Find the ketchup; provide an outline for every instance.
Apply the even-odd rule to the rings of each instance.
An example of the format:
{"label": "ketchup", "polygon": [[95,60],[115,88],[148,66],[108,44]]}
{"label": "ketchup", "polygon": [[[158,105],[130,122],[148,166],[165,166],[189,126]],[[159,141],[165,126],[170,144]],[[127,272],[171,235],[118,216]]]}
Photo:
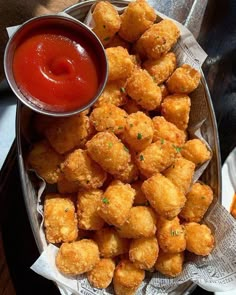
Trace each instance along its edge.
{"label": "ketchup", "polygon": [[30,100],[42,108],[47,110],[64,111],[72,111],[88,104],[95,96],[99,86],[98,75],[98,68],[94,54],[88,44],[73,32],[61,27],[59,28],[48,27],[32,32],[20,43],[15,52],[13,60],[13,73],[17,84],[21,92]]}

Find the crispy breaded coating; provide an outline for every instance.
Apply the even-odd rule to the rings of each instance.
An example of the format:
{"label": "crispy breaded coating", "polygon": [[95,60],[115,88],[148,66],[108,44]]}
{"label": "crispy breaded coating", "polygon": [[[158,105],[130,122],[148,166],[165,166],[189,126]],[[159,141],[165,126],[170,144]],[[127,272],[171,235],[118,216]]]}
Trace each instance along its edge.
{"label": "crispy breaded coating", "polygon": [[77,225],[77,221],[74,204],[69,196],[62,196],[58,194],[50,194],[46,196],[44,204],[44,224],[45,228],[46,238],[49,243],[71,242],[77,239],[78,234]]}
{"label": "crispy breaded coating", "polygon": [[190,161],[191,161],[197,165],[201,165],[202,164],[211,158],[211,153],[208,149],[205,143],[199,139],[191,139],[193,140],[189,140],[184,144],[182,149],[181,150],[181,154],[182,156]]}
{"label": "crispy breaded coating", "polygon": [[162,97],[162,101],[166,96],[170,95],[169,94],[168,90],[165,84],[160,84],[159,87],[161,91]]}
{"label": "crispy breaded coating", "polygon": [[[131,183],[138,179],[139,173],[139,171],[136,165],[132,160],[128,165],[126,169],[118,174],[113,176],[115,177],[114,178],[119,180],[125,183]],[[128,152],[129,152],[128,148],[127,151]]]}
{"label": "crispy breaded coating", "polygon": [[184,206],[186,199],[183,193],[167,178],[160,173],[156,173],[155,175],[148,179],[144,181],[141,188],[151,205],[159,215],[165,218],[170,220],[176,217]]}
{"label": "crispy breaded coating", "polygon": [[129,114],[135,113],[139,111],[143,111],[146,112],[146,111],[142,109],[142,108],[136,101],[132,99],[128,99],[126,104],[123,107],[124,110]]}
{"label": "crispy breaded coating", "polygon": [[201,183],[198,182],[194,184],[189,192],[186,196],[187,200],[184,207],[183,208],[180,213],[180,217],[187,221],[188,222],[200,222],[209,207],[213,200],[213,191],[208,185]]}
{"label": "crispy breaded coating", "polygon": [[132,73],[130,77],[127,79],[127,83],[125,89],[129,96],[137,102],[140,106],[146,110],[153,110],[159,107],[161,102],[162,97],[161,95],[161,91],[159,87],[154,81],[153,78],[149,75],[147,71],[142,69],[136,68]]}
{"label": "crispy breaded coating", "polygon": [[177,157],[179,158],[176,158],[172,165],[166,170],[162,173],[173,183],[174,183],[179,190],[185,194],[189,191],[192,181],[195,169],[195,164],[192,162],[185,159],[181,157]]}
{"label": "crispy breaded coating", "polygon": [[74,193],[78,192],[81,187],[78,181],[68,181],[63,173],[60,173],[57,183],[57,188],[58,192],[62,194],[69,193]]}
{"label": "crispy breaded coating", "polygon": [[159,248],[157,240],[154,236],[150,238],[141,238],[132,240],[130,245],[129,254],[129,258],[138,268],[142,269],[147,270],[151,269],[154,265],[157,259],[159,251]]}
{"label": "crispy breaded coating", "polygon": [[116,47],[110,47],[106,49],[106,53],[108,61],[108,66],[109,72],[108,77],[108,81],[112,81],[116,80],[127,79],[131,74],[134,67],[134,64],[131,57],[126,49],[120,46]]}
{"label": "crispy breaded coating", "polygon": [[93,129],[88,117],[84,113],[80,113],[82,114],[74,115],[69,117],[55,118],[45,132],[46,137],[50,143],[50,144],[58,153],[63,154],[75,148],[83,148],[86,142],[93,132]]}
{"label": "crispy breaded coating", "polygon": [[128,217],[133,203],[135,192],[129,184],[125,184],[118,180],[114,180],[108,187],[100,200],[100,203],[98,207],[98,213],[108,224],[113,225],[119,227],[124,224]]}
{"label": "crispy breaded coating", "polygon": [[153,143],[151,144],[145,149],[141,152],[136,155],[136,162],[139,169],[143,175],[147,177],[151,177],[153,175],[158,172],[161,172],[170,166],[173,162],[175,158],[177,153],[176,149],[171,142],[170,142],[166,140],[160,139]]}
{"label": "crispy breaded coating", "polygon": [[151,208],[144,206],[138,206],[136,207],[132,207],[129,214],[128,218],[124,224],[118,228],[118,232],[121,237],[128,238],[135,238],[133,239],[144,237],[153,237],[156,231],[156,216],[154,212]]}
{"label": "crispy breaded coating", "polygon": [[90,158],[87,151],[80,149],[78,149],[69,154],[68,154],[65,160],[61,165],[61,169],[65,176],[68,181],[74,181],[79,182],[79,186],[86,189],[97,188],[101,187],[105,181],[107,176],[106,172],[95,162]]}
{"label": "crispy breaded coating", "polygon": [[113,276],[115,268],[115,263],[112,259],[108,258],[103,258],[99,260],[92,270],[87,273],[87,278],[90,284],[94,287],[103,289],[108,287],[111,283]]}
{"label": "crispy breaded coating", "polygon": [[183,145],[186,139],[186,133],[182,130],[178,129],[177,126],[172,123],[167,121],[163,116],[154,116],[152,120],[154,129],[153,142],[155,142],[158,140],[163,139],[171,142],[177,146],[180,147]]}
{"label": "crispy breaded coating", "polygon": [[94,189],[90,190],[83,190],[78,193],[77,206],[78,223],[78,227],[85,230],[98,230],[102,228],[104,224],[104,220],[100,217],[97,211],[103,192],[102,190]]}
{"label": "crispy breaded coating", "polygon": [[191,252],[197,255],[206,256],[210,254],[214,247],[215,241],[214,237],[209,227],[203,224],[195,223],[196,222],[185,223],[186,237],[186,249],[190,252]]}
{"label": "crispy breaded coating", "polygon": [[170,53],[165,54],[159,58],[154,60],[153,59],[149,59],[145,61],[142,65],[144,69],[146,69],[149,73],[154,79],[154,80],[158,85],[166,81],[171,75],[175,69],[176,67],[176,55],[172,52],[168,52]]}
{"label": "crispy breaded coating", "polygon": [[201,75],[198,71],[187,64],[183,64],[182,66],[177,68],[169,78],[167,81],[167,87],[169,92],[172,93],[177,93],[188,94],[195,90],[198,86],[200,82]]}
{"label": "crispy breaded coating", "polygon": [[178,253],[165,253],[161,251],[160,250],[155,266],[156,270],[165,275],[171,277],[175,277],[181,274],[183,268],[184,256],[184,252]]}
{"label": "crispy breaded coating", "polygon": [[132,187],[135,191],[135,196],[133,205],[148,205],[148,202],[146,198],[144,193],[142,192],[141,187],[143,182],[140,180],[137,181],[131,184]]}
{"label": "crispy breaded coating", "polygon": [[161,105],[161,113],[164,118],[168,121],[176,125],[179,129],[184,130],[186,130],[188,126],[191,103],[191,102],[190,98],[186,95],[182,94],[175,94],[177,95],[172,95],[165,97]]}
{"label": "crispy breaded coating", "polygon": [[157,59],[161,57],[162,55],[167,53],[176,43],[180,35],[180,32],[178,28],[173,21],[172,21],[168,19],[164,19],[158,23],[152,25],[149,29],[144,32],[137,42],[137,48],[141,47],[146,56],[151,59]]}
{"label": "crispy breaded coating", "polygon": [[27,162],[31,168],[35,170],[39,176],[40,176],[48,183],[52,184],[57,182],[60,174],[60,165],[64,158],[59,154],[55,151],[54,151],[46,140],[42,140],[42,141],[35,143],[32,148],[28,155]]}
{"label": "crispy breaded coating", "polygon": [[128,114],[122,109],[112,104],[108,103],[104,103],[99,107],[95,108],[92,112],[90,116],[90,120],[91,120],[97,131],[110,131],[116,133],[114,134],[119,134],[123,132],[126,124],[126,120],[128,116]]}
{"label": "crispy breaded coating", "polygon": [[136,0],[135,2],[131,2],[127,7],[124,12],[121,16],[121,26],[119,31],[119,35],[124,39],[130,42],[133,42],[139,39],[139,38],[154,22],[156,18],[156,14],[154,9],[144,0]]}
{"label": "crispy breaded coating", "polygon": [[129,248],[129,240],[127,239],[121,238],[115,229],[107,227],[102,229],[95,232],[94,239],[96,243],[97,243],[99,248],[100,254],[103,257],[109,258],[110,257],[114,257],[128,252]]}
{"label": "crispy breaded coating", "polygon": [[186,249],[186,245],[185,232],[184,226],[180,225],[179,218],[177,217],[171,220],[168,220],[162,217],[159,217],[157,223],[157,237],[159,245],[163,252],[170,253],[178,253],[182,252]]}
{"label": "crispy breaded coating", "polygon": [[104,47],[107,48],[112,47],[116,47],[120,46],[128,50],[129,52],[131,45],[131,44],[120,37],[118,33],[109,41],[109,43]]}
{"label": "crispy breaded coating", "polygon": [[82,239],[84,240],[77,241],[70,243],[63,243],[59,249],[56,258],[56,265],[60,272],[67,275],[79,275],[83,273],[87,272],[93,269],[93,268],[99,260],[99,252],[97,244],[93,240],[87,239]]}
{"label": "crispy breaded coating", "polygon": [[121,141],[113,134],[109,132],[99,132],[89,141],[88,141],[86,145],[89,154],[91,158],[101,166],[104,170],[113,175],[116,175],[122,172],[127,168],[130,161],[131,160],[130,153],[127,152],[127,150]]}
{"label": "crispy breaded coating", "polygon": [[140,269],[136,267],[133,263],[126,259],[127,260],[121,260],[115,269],[113,281],[115,293],[117,295],[134,295],[139,286],[144,279],[145,277],[145,271]]}
{"label": "crispy breaded coating", "polygon": [[111,3],[107,1],[101,1],[96,4],[96,5],[92,13],[94,24],[93,30],[94,32],[98,37],[104,46],[105,45],[109,43],[109,42],[114,36],[118,31],[120,28],[121,22],[120,17],[117,11]]}

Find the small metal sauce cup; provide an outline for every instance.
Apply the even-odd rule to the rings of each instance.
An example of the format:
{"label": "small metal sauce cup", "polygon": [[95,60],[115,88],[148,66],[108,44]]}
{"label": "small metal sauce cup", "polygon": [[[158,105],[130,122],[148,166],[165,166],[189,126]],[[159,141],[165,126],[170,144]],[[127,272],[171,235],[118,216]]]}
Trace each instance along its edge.
{"label": "small metal sauce cup", "polygon": [[[90,28],[81,22],[65,14],[47,15],[33,18],[22,24],[11,37],[8,42],[5,50],[4,59],[4,67],[6,78],[11,88],[19,100],[33,110],[39,113],[56,117],[73,115],[81,112],[93,105],[101,94],[107,81],[108,71],[108,64],[104,48],[98,37],[94,34]],[[24,94],[19,88],[13,74],[13,60],[15,51],[23,39],[27,37],[29,33],[44,26],[46,27],[55,26],[62,26],[70,30],[75,33],[84,40],[86,40],[95,54],[99,68],[99,76],[98,74],[99,83],[97,91],[94,97],[90,100],[88,104],[72,111],[67,111],[63,112],[47,110],[40,107],[35,103],[33,98],[29,99]],[[24,71],[28,69],[21,69]]]}

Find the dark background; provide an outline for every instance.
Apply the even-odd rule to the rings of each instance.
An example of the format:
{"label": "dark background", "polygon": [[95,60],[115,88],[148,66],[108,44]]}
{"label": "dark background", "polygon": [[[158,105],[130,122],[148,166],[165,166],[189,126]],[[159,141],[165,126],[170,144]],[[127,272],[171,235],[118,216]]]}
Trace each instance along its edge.
{"label": "dark background", "polygon": [[[208,57],[203,67],[212,98],[218,125],[222,162],[223,163],[229,153],[236,145],[236,41],[236,1],[224,0],[225,1],[209,0],[208,4],[199,38],[198,39],[199,43],[207,53]],[[16,157],[16,149],[14,144],[1,172],[0,177],[0,206],[1,210],[0,221],[0,239],[2,233],[2,240],[8,266],[13,286],[17,294],[23,295],[34,294],[59,294],[59,292],[53,283],[37,275],[29,268],[38,257],[39,254],[33,238],[26,211],[23,198]],[[192,294],[213,294],[198,287]],[[11,94],[10,89],[0,90],[0,94],[6,96]],[[3,289],[1,295],[5,295],[12,294]],[[2,279],[1,270],[1,260],[0,263],[0,274]]]}

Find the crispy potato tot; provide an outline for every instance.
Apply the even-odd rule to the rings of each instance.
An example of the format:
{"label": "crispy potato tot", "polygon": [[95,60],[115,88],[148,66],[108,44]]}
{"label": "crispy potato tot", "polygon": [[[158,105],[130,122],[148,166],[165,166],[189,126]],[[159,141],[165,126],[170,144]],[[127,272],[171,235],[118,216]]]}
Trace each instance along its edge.
{"label": "crispy potato tot", "polygon": [[176,217],[172,220],[168,220],[164,218],[160,217],[159,218],[157,222],[157,237],[159,245],[163,252],[168,253],[178,253],[182,252],[186,249],[186,245],[185,232],[184,226],[180,225],[179,219],[180,218]]}
{"label": "crispy potato tot", "polygon": [[180,253],[165,253],[161,251],[160,250],[155,266],[156,270],[165,275],[171,277],[175,277],[181,274],[183,268],[184,256],[184,252]]}
{"label": "crispy potato tot", "polygon": [[177,95],[172,95],[165,97],[161,105],[161,113],[164,118],[168,121],[176,125],[179,129],[184,130],[186,130],[188,126],[191,103],[191,102],[190,98],[186,95],[180,94],[175,94]]}
{"label": "crispy potato tot", "polygon": [[138,206],[136,207],[132,207],[129,214],[128,218],[124,224],[118,228],[118,232],[121,237],[128,238],[135,238],[133,239],[144,237],[151,237],[155,235],[156,229],[156,216],[154,212],[151,208],[143,206]]}
{"label": "crispy potato tot", "polygon": [[210,254],[214,247],[215,241],[214,237],[209,227],[203,224],[195,223],[196,222],[185,223],[186,237],[186,249],[190,252],[191,252],[197,255],[206,256]]}
{"label": "crispy potato tot", "polygon": [[155,142],[161,138],[165,140],[169,141],[176,145],[181,147],[184,143],[186,139],[186,133],[182,130],[178,129],[173,123],[169,122],[162,116],[154,116],[152,120],[154,129],[153,142]]}
{"label": "crispy potato tot", "polygon": [[61,169],[65,176],[68,181],[74,181],[79,182],[80,188],[88,189],[97,188],[101,187],[105,181],[107,176],[106,172],[95,162],[90,158],[87,151],[81,149],[77,149],[68,155],[65,160],[61,165]]}
{"label": "crispy potato tot", "polygon": [[57,183],[57,188],[58,192],[62,194],[69,193],[77,193],[81,187],[78,181],[68,181],[63,173],[62,172],[59,176]]}
{"label": "crispy potato tot", "polygon": [[[139,171],[136,165],[136,164],[131,161],[128,165],[126,169],[118,174],[113,176],[115,177],[114,178],[119,180],[125,183],[131,183],[136,180],[137,180],[139,175]],[[127,151],[128,152],[129,152],[128,148]]]}
{"label": "crispy potato tot", "polygon": [[165,84],[160,84],[159,87],[161,91],[162,96],[162,100],[169,95],[168,89],[167,88]]}
{"label": "crispy potato tot", "polygon": [[113,276],[115,268],[115,263],[112,259],[108,258],[103,258],[99,260],[92,270],[87,273],[87,277],[89,282],[93,287],[98,288],[107,288],[111,283]]}
{"label": "crispy potato tot", "polygon": [[156,14],[154,9],[144,0],[138,0],[130,3],[127,7],[124,12],[121,16],[121,26],[119,32],[118,32],[121,37],[126,40],[130,42],[133,42],[139,39],[139,38],[154,22],[156,18]]}
{"label": "crispy potato tot", "polygon": [[145,53],[146,56],[151,59],[157,59],[161,57],[162,55],[167,53],[176,43],[180,35],[180,32],[176,25],[175,25],[173,21],[166,19],[165,19],[151,26],[149,29],[144,32],[137,42],[137,44],[136,49],[140,50],[141,47],[141,54]]}
{"label": "crispy potato tot", "polygon": [[131,241],[129,252],[129,258],[138,268],[142,269],[147,270],[151,269],[154,265],[157,259],[159,251],[159,248],[157,240],[154,236],[150,238],[145,238],[135,239]]}
{"label": "crispy potato tot", "polygon": [[166,81],[171,75],[175,69],[176,67],[176,55],[172,52],[170,52],[155,60],[151,59],[146,60],[143,64],[143,68],[147,70],[149,73],[154,79],[154,80],[158,85]]}
{"label": "crispy potato tot", "polygon": [[130,77],[127,79],[127,83],[125,89],[129,96],[134,100],[143,108],[146,110],[153,110],[159,107],[161,102],[162,97],[160,88],[157,85],[153,80],[153,78],[149,75],[147,71],[142,69],[136,68],[132,73]]}
{"label": "crispy potato tot", "polygon": [[95,232],[94,239],[96,243],[97,243],[99,248],[100,254],[103,257],[109,258],[110,257],[114,257],[128,252],[129,248],[129,240],[127,239],[121,238],[115,229],[107,227],[102,229]]}
{"label": "crispy potato tot", "polygon": [[99,260],[99,252],[97,244],[93,240],[87,239],[82,240],[70,243],[63,243],[59,249],[56,258],[56,265],[60,272],[67,275],[79,275],[83,273],[87,272],[93,269],[93,268]]}
{"label": "crispy potato tot", "polygon": [[77,239],[78,234],[77,225],[77,221],[74,204],[69,196],[62,196],[58,194],[50,194],[46,196],[44,204],[44,224],[45,228],[46,238],[49,243],[71,242]]}
{"label": "crispy potato tot", "polygon": [[170,220],[176,217],[184,206],[186,199],[183,193],[167,178],[160,173],[156,173],[155,175],[143,182],[143,184],[141,188],[151,205],[159,215],[165,218]]}
{"label": "crispy potato tot", "polygon": [[98,206],[99,206],[103,191],[96,189],[92,189],[94,190],[84,190],[79,192],[78,195],[77,205],[78,223],[78,227],[85,230],[98,230],[102,228],[104,224],[104,220],[100,217],[97,211]]}
{"label": "crispy potato tot", "polygon": [[109,72],[108,77],[108,81],[112,81],[116,80],[127,79],[131,74],[133,70],[134,66],[134,64],[131,57],[126,49],[120,46],[116,47],[110,47],[106,49],[106,56],[107,54]]}
{"label": "crispy potato tot", "polygon": [[91,140],[87,142],[86,146],[89,154],[91,158],[101,166],[104,170],[113,175],[116,175],[122,172],[127,168],[129,163],[130,163],[131,157],[127,150],[121,141],[113,134],[109,132],[100,132],[94,136]]}
{"label": "crispy potato tot", "polygon": [[204,142],[199,139],[191,139],[193,140],[189,140],[184,144],[182,149],[181,150],[181,154],[182,156],[190,161],[191,161],[197,165],[201,165],[202,164],[211,158],[211,153],[208,149]]}
{"label": "crispy potato tot", "polygon": [[108,224],[113,225],[118,227],[122,226],[128,217],[133,203],[135,192],[129,184],[125,184],[118,180],[114,180],[108,187],[100,200],[100,203],[98,207],[98,213]]}
{"label": "crispy potato tot", "polygon": [[95,108],[92,112],[90,116],[90,118],[97,131],[109,131],[113,132],[117,134],[123,133],[128,115],[124,110],[112,104],[108,103],[104,103],[99,107]]}
{"label": "crispy potato tot", "polygon": [[94,27],[93,29],[94,33],[98,36],[103,45],[107,45],[112,38],[113,38],[120,28],[121,22],[120,17],[117,11],[111,3],[107,1],[101,1],[96,4],[96,5],[93,11],[92,15],[94,23]]}
{"label": "crispy potato tot", "polygon": [[160,139],[154,143],[151,144],[145,149],[141,152],[137,154],[136,158],[136,162],[139,169],[144,176],[149,177],[150,177],[156,173],[164,170],[170,166],[173,163],[176,156],[177,152],[175,148],[172,143],[166,140]]}
{"label": "crispy potato tot", "polygon": [[153,124],[151,118],[142,112],[135,112],[137,113],[130,114],[127,119],[126,122],[124,130],[124,138],[127,143],[128,143],[132,150],[136,151],[140,151],[144,150],[147,146],[151,144],[153,137],[154,130],[153,129]]}
{"label": "crispy potato tot", "polygon": [[187,200],[184,207],[180,213],[180,217],[187,221],[188,222],[200,222],[208,209],[213,200],[213,192],[211,188],[208,185],[200,183],[196,182],[198,183],[193,184],[190,191],[189,192],[186,196]]}
{"label": "crispy potato tot", "polygon": [[135,196],[133,205],[148,205],[148,202],[146,198],[144,193],[142,192],[141,187],[143,182],[139,180],[131,184],[132,187],[135,191]]}
{"label": "crispy potato tot", "polygon": [[123,106],[123,109],[129,114],[135,113],[139,111],[143,111],[145,112],[140,105],[138,105],[136,101],[132,99],[128,99],[127,103]]}
{"label": "crispy potato tot", "polygon": [[85,144],[88,139],[92,134],[94,130],[90,122],[88,117],[83,113],[75,115],[69,117],[55,118],[48,128],[45,130],[45,135],[48,140],[50,144],[58,153],[63,154],[75,148],[84,148]]}
{"label": "crispy potato tot", "polygon": [[128,260],[121,260],[115,269],[113,281],[115,293],[117,295],[134,295],[139,286],[144,279],[145,277],[145,271],[138,268],[131,262]]}
{"label": "crispy potato tot", "polygon": [[192,162],[185,159],[181,157],[177,157],[179,158],[176,158],[172,165],[166,170],[162,173],[174,184],[175,184],[178,189],[184,194],[185,194],[189,191],[192,181],[194,173],[195,168],[195,164]]}
{"label": "crispy potato tot", "polygon": [[104,47],[107,48],[112,47],[116,47],[120,46],[128,50],[129,52],[131,45],[131,44],[120,37],[118,33],[109,41],[109,43]]}
{"label": "crispy potato tot", "polygon": [[181,67],[177,68],[169,78],[167,81],[167,87],[169,92],[172,93],[188,94],[195,90],[198,86],[200,82],[201,75],[198,71],[187,64],[183,64]]}
{"label": "crispy potato tot", "polygon": [[57,182],[61,171],[60,170],[60,165],[64,158],[59,154],[55,151],[54,151],[46,140],[42,140],[42,141],[35,143],[32,148],[28,155],[27,162],[31,168],[35,170],[39,176],[40,176],[48,183],[53,184]]}

